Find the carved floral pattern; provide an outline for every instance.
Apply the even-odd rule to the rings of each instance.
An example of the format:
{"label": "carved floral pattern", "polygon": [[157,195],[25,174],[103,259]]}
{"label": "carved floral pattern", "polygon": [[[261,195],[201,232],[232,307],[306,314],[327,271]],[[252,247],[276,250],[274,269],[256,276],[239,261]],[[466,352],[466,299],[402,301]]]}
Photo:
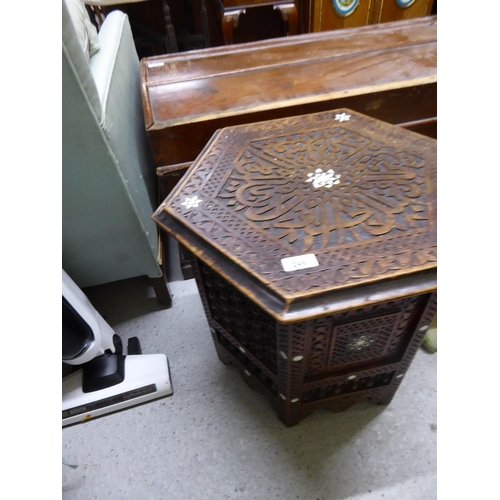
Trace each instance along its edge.
{"label": "carved floral pattern", "polygon": [[[167,209],[250,272],[259,274],[264,282],[273,283],[285,293],[348,284],[356,284],[378,277],[389,277],[405,269],[434,267],[436,260],[436,179],[435,150],[431,140],[351,112],[354,119],[340,123],[335,117],[341,112],[331,112],[259,123],[222,130],[209,146],[204,156],[169,202]],[[316,268],[288,273],[281,266],[281,258],[314,252],[320,265]],[[182,205],[186,198],[198,196],[204,200],[201,210],[186,211]],[[324,188],[318,189],[306,179],[311,172],[333,174],[321,178]],[[328,188],[332,179],[336,189]]]}
{"label": "carved floral pattern", "polygon": [[197,208],[203,200],[199,199],[196,195],[192,197],[188,197],[180,204],[186,207],[186,209],[195,208]]}
{"label": "carved floral pattern", "polygon": [[351,115],[345,113],[335,114],[335,120],[337,120],[341,122],[344,121],[349,121],[351,116]]}
{"label": "carved floral pattern", "polygon": [[314,188],[323,188],[321,187],[331,188],[335,184],[340,184],[340,174],[335,174],[335,171],[333,169],[329,169],[327,172],[323,172],[321,168],[317,168],[314,173],[307,173],[308,178],[305,182],[312,182]]}

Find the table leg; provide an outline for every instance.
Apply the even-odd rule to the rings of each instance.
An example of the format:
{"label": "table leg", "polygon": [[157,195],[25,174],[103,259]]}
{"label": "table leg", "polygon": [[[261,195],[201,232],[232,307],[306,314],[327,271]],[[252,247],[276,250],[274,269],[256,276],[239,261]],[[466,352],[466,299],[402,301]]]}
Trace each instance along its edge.
{"label": "table leg", "polygon": [[405,352],[398,368],[397,374],[380,399],[379,398],[378,404],[383,405],[389,404],[393,398],[409,367],[416,353],[421,346],[427,330],[437,313],[437,292],[433,292],[429,297],[427,304],[418,324],[411,340]]}
{"label": "table leg", "polygon": [[169,309],[172,305],[172,300],[168,286],[167,278],[164,272],[161,277],[157,278],[150,278],[150,281],[154,289],[157,299],[159,303]]}
{"label": "table leg", "polygon": [[292,36],[297,34],[298,24],[298,11],[294,3],[288,3],[290,4],[276,5],[275,4],[274,9],[280,11],[283,21],[288,24],[288,35]]}
{"label": "table leg", "polygon": [[173,26],[171,17],[170,10],[167,0],[162,0],[163,13],[165,21],[166,39],[167,43],[166,52],[171,53],[178,52],[177,40],[176,38],[174,26]]}
{"label": "table leg", "polygon": [[222,28],[225,44],[229,45],[233,44],[233,29],[238,27],[240,14],[243,14],[247,11],[244,9],[240,9],[236,10],[228,11],[223,12],[222,21]]}
{"label": "table leg", "polygon": [[201,19],[203,39],[205,48],[209,48],[211,46],[209,33],[208,20],[207,11],[205,3],[205,0],[199,0],[199,6]]}
{"label": "table leg", "polygon": [[283,423],[288,427],[299,424],[300,418],[303,380],[304,380],[305,361],[308,357],[305,345],[307,322],[302,322],[291,325],[279,324],[277,328],[277,344],[278,352],[277,356],[278,372],[278,389],[277,410],[278,416]]}

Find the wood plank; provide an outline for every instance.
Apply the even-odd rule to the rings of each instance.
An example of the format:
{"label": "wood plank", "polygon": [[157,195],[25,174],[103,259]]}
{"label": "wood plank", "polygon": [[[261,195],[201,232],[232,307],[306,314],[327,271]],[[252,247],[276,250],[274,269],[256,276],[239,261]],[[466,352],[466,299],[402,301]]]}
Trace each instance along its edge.
{"label": "wood plank", "polygon": [[431,83],[437,80],[436,68],[437,52],[436,34],[437,17],[427,18],[353,29],[340,32],[317,33],[239,46],[200,50],[186,56],[174,55],[143,59],[141,63],[142,93],[147,128],[152,130],[250,112],[257,112],[350,96]]}
{"label": "wood plank", "polygon": [[[153,108],[153,129],[185,123],[191,123],[234,115],[246,111],[255,112],[345,97],[425,84],[437,81],[436,68],[437,54],[435,44],[426,44],[421,46],[379,51],[347,56],[342,56],[327,60],[297,63],[292,66],[269,68],[242,73],[232,74],[230,78],[216,77],[148,88],[151,101],[161,103]],[[279,92],[267,92],[266,88],[279,88]],[[235,88],[245,88],[244,92],[234,92]]]}
{"label": "wood plank", "polygon": [[346,107],[392,124],[401,125],[431,137],[436,138],[437,102],[437,16],[367,27],[303,35],[143,59],[141,63],[141,85],[146,128],[157,167],[194,161],[217,129],[237,125]]}
{"label": "wood plank", "polygon": [[243,71],[263,69],[271,67],[279,67],[302,62],[317,61],[345,55],[436,42],[436,16],[410,22],[388,23],[381,25],[352,29],[346,29],[341,32],[323,32],[276,39],[271,41],[248,43],[235,46],[204,49],[187,53],[157,56],[144,59],[140,63],[144,68],[147,87],[200,79],[215,76],[227,75]]}
{"label": "wood plank", "polygon": [[421,120],[431,120],[426,131],[420,132],[435,138],[436,132],[432,130],[432,123],[435,128],[437,109],[437,83],[432,83],[427,85],[422,85],[366,94],[360,96],[340,97],[322,101],[258,112],[249,111],[234,115],[196,123],[187,123],[161,129],[148,131],[148,135],[157,165],[167,165],[181,163],[195,160],[217,129],[242,124],[310,113],[343,107],[349,108],[388,122],[399,125],[406,122],[414,122],[416,126]]}

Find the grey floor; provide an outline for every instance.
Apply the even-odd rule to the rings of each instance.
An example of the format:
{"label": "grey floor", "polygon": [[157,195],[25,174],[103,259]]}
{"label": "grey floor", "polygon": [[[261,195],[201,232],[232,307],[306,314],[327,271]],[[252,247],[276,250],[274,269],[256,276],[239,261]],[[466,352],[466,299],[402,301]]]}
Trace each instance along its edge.
{"label": "grey floor", "polygon": [[360,405],[338,415],[321,409],[292,429],[283,426],[264,397],[248,388],[234,367],[220,364],[215,352],[194,280],[172,282],[173,308],[166,310],[159,307],[146,277],[85,289],[89,299],[126,343],[127,338],[139,335],[144,353],[165,353],[169,361],[174,392],[172,396],[62,430],[62,458],[78,468],[62,467],[63,499],[138,499],[142,500],[255,499],[316,500],[367,499],[430,500],[436,498],[436,385],[437,354],[432,355],[420,350],[392,403],[386,407]]}

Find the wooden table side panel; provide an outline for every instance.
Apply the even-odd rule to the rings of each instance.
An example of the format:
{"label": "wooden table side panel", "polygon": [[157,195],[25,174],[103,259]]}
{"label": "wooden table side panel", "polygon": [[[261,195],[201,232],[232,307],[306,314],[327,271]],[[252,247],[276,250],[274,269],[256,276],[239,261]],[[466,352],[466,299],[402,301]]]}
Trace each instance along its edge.
{"label": "wooden table side panel", "polygon": [[[275,376],[263,368],[247,350],[239,351],[241,345],[232,339],[233,350],[232,354],[219,343],[216,330],[223,331],[222,327],[213,320],[198,266],[195,262],[197,282],[216,349],[221,361],[234,364],[239,367],[243,379],[251,388],[259,390],[268,396],[279,417],[286,426],[296,425],[318,408],[325,408],[335,411],[341,411],[363,400],[368,400],[381,404],[388,404],[394,396],[416,352],[420,346],[426,331],[437,311],[437,292],[429,293],[416,316],[411,337],[400,362],[388,363],[375,367],[367,367],[337,376],[329,376],[310,382],[305,381],[305,367],[311,354],[310,344],[311,342],[313,321],[304,321],[291,324],[276,323],[276,332],[278,349],[277,356],[278,372],[276,392],[270,389],[269,384],[276,380]],[[388,374],[391,378],[387,385],[378,386],[313,400],[305,400],[306,394],[319,388],[326,389],[333,384],[342,384],[350,381],[354,372],[358,379]],[[261,371],[269,379],[267,385],[259,380]]]}
{"label": "wooden table side panel", "polygon": [[427,331],[437,313],[437,291],[430,293],[424,310],[420,317],[411,340],[405,352],[396,374],[381,403],[383,404],[387,404],[391,401],[400,385],[416,353],[420,347]]}
{"label": "wooden table side panel", "polygon": [[[346,107],[392,124],[398,124],[408,122],[415,122],[418,129],[418,120],[432,120],[426,124],[428,135],[433,136],[434,125],[437,114],[437,84],[433,84],[417,86],[363,95],[339,98],[301,105],[291,106],[255,113],[242,112],[237,115],[191,124],[185,124],[159,130],[151,130],[147,132],[157,165],[163,166],[193,161],[203,149],[217,129],[226,127],[278,118],[322,111],[342,107]],[[423,128],[422,133],[427,132]]]}

